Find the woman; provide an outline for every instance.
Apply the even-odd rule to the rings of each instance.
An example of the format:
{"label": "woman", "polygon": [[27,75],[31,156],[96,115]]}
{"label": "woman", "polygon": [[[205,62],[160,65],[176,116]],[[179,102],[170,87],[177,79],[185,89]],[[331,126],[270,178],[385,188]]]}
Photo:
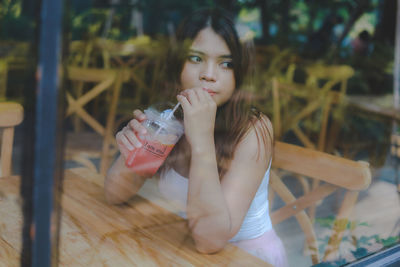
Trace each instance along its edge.
{"label": "woman", "polygon": [[[284,248],[272,227],[268,212],[268,200],[267,196],[273,141],[271,124],[267,117],[251,108],[239,89],[243,86],[246,75],[250,72],[249,47],[242,45],[235,30],[233,20],[221,9],[205,9],[196,12],[184,20],[177,32],[177,47],[172,51],[167,64],[168,68],[169,86],[174,85],[178,90],[176,97],[183,109],[185,133],[158,172],[160,176],[160,190],[166,197],[180,199],[186,207],[186,217],[198,252],[213,253],[219,251],[229,242],[234,244],[276,266],[287,266]],[[139,123],[146,118],[141,111],[135,110],[133,119],[116,136],[121,154],[109,170],[105,183],[105,193],[108,201],[115,204],[125,202],[138,191],[148,177],[140,177],[129,170],[124,163],[129,151],[142,146],[135,134],[146,134],[146,129]]]}

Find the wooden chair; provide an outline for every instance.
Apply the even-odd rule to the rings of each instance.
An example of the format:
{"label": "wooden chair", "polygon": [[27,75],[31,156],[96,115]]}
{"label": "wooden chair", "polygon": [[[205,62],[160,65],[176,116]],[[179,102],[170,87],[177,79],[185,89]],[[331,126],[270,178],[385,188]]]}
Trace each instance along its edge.
{"label": "wooden chair", "polygon": [[[294,82],[286,77],[284,79],[275,77],[272,80],[273,104],[273,115],[274,133],[278,141],[284,133],[291,130],[305,147],[318,150],[332,153],[335,141],[340,129],[344,116],[345,96],[347,88],[347,80],[354,75],[354,71],[351,67],[344,65],[332,66],[328,66],[321,64],[316,64],[306,68],[307,79],[305,84],[299,84]],[[309,189],[309,185],[304,180],[300,180],[306,193]],[[311,186],[314,190],[318,185],[318,181],[314,180]],[[311,206],[310,211],[311,218],[315,212],[315,206]],[[339,91],[335,87],[339,84]]]}
{"label": "wooden chair", "polygon": [[11,102],[2,102],[0,105],[0,120],[1,142],[0,167],[0,177],[4,177],[12,175],[12,154],[13,150],[14,130],[15,126],[19,125],[23,120],[23,108],[20,104]]}
{"label": "wooden chair", "polygon": [[[326,107],[322,119],[322,124],[320,137],[318,141],[318,150],[332,152],[336,138],[340,129],[344,114],[345,98],[347,90],[347,81],[353,76],[355,72],[353,68],[347,65],[332,65],[316,64],[306,68],[307,77],[306,84],[308,88],[315,88],[325,94],[327,94],[326,101]],[[328,134],[327,131],[327,126],[329,117],[329,113],[332,113],[333,121]],[[329,111],[335,106],[337,106],[335,110]]]}
{"label": "wooden chair", "polygon": [[[120,75],[113,70],[88,68],[70,67],[67,70],[67,80],[71,81],[71,88],[67,88],[66,93],[68,104],[66,115],[68,117],[74,114],[81,119],[102,138],[102,147],[101,151],[95,151],[95,155],[100,157],[100,173],[105,175],[110,159],[110,155],[115,152],[116,142],[113,135],[115,114],[117,108],[117,104],[120,92],[121,82]],[[107,108],[107,117],[105,125],[100,122],[100,118],[96,118],[84,109],[84,106],[107,90],[112,90],[112,97],[110,104]],[[86,153],[84,147],[77,147],[78,151],[72,151],[67,149],[67,158],[72,158],[82,163],[93,170],[97,170],[83,155]],[[90,87],[84,94],[74,97],[71,91],[74,91],[74,85],[83,83]]]}
{"label": "wooden chair", "polygon": [[[106,40],[96,39],[91,39],[85,41],[79,40],[70,42],[69,49],[69,56],[67,59],[67,65],[69,66],[78,67],[86,69],[88,68],[97,69],[110,69],[110,56],[107,50],[103,49],[101,43]],[[74,86],[73,90],[76,96],[78,97],[82,96],[84,89],[84,81],[78,81]],[[82,122],[78,116],[75,116],[73,120],[74,131],[79,133],[82,129]],[[100,98],[96,98],[95,100],[98,105],[99,99]],[[106,95],[109,96],[110,94]]]}
{"label": "wooden chair", "polygon": [[[279,138],[287,131],[292,130],[304,146],[322,151],[332,152],[333,141],[338,133],[338,129],[343,114],[344,98],[347,88],[347,80],[354,74],[354,70],[350,67],[345,65],[339,66],[332,66],[314,65],[306,69],[307,79],[305,84],[296,83],[287,77],[283,78],[273,77],[272,82],[273,110],[273,120],[275,132],[275,136]],[[317,139],[310,138],[310,134],[313,130],[319,133]],[[329,138],[327,138],[328,132],[328,123],[330,118],[334,119],[329,131]],[[336,85],[340,85],[339,90],[334,90]],[[330,139],[329,146],[326,141]],[[293,73],[292,69],[289,73]]]}
{"label": "wooden chair", "polygon": [[[323,257],[323,261],[331,260],[338,248],[353,208],[355,205],[360,191],[368,188],[371,181],[371,175],[368,162],[358,162],[310,149],[276,141],[274,149],[274,154],[270,179],[270,191],[275,192],[287,205],[272,211],[271,216],[272,223],[275,225],[293,216],[296,218],[305,235],[308,248],[311,253],[312,263],[316,264],[320,262],[318,246],[315,232],[313,226],[312,219],[304,210],[309,207],[322,200],[334,192],[340,189],[344,189],[346,193],[339,209],[337,213],[333,231]],[[277,170],[282,170],[287,173],[298,174],[316,180],[323,182],[318,187],[296,199],[292,193],[277,174]]]}

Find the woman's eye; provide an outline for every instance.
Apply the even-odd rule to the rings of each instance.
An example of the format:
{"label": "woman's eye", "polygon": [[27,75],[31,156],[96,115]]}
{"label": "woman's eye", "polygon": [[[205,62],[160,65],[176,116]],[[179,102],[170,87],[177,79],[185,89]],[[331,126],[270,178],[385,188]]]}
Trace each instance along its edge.
{"label": "woman's eye", "polygon": [[196,63],[201,62],[201,58],[199,56],[193,55],[191,55],[188,57],[189,61]]}
{"label": "woman's eye", "polygon": [[233,67],[233,62],[229,61],[226,61],[221,63],[222,67],[230,69],[234,68]]}

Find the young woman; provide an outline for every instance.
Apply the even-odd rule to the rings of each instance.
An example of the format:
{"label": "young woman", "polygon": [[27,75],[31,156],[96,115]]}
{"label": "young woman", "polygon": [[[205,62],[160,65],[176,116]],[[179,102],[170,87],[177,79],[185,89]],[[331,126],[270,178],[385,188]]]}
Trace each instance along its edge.
{"label": "young woman", "polygon": [[[268,118],[251,107],[239,90],[243,85],[246,75],[250,72],[249,47],[241,44],[230,16],[220,9],[204,9],[196,12],[186,19],[177,32],[177,47],[172,51],[167,64],[168,68],[169,86],[174,85],[178,90],[175,97],[181,104],[183,110],[185,134],[176,145],[158,173],[160,177],[159,186],[160,190],[167,198],[178,199],[186,206],[186,217],[198,252],[213,253],[219,251],[229,242],[234,244],[276,266],[287,266],[287,261],[282,243],[273,230],[269,216],[267,194],[273,142],[272,127]],[[142,146],[135,134],[146,134],[146,129],[140,124],[145,118],[145,114],[135,109],[133,118],[116,136],[121,154],[110,169],[105,181],[105,193],[108,201],[115,204],[125,202],[140,189],[148,177],[141,177],[130,171],[124,163],[129,151]]]}

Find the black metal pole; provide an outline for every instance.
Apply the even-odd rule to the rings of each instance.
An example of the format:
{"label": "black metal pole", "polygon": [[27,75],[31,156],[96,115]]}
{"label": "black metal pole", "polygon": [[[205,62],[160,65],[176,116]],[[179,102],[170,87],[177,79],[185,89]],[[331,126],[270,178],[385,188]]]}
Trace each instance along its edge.
{"label": "black metal pole", "polygon": [[33,192],[33,236],[32,259],[32,266],[39,267],[46,267],[52,265],[52,249],[58,249],[57,247],[52,248],[52,242],[51,220],[54,209],[54,195],[56,166],[58,153],[57,148],[57,120],[59,111],[58,107],[59,95],[59,73],[60,53],[62,30],[61,24],[62,18],[62,0],[42,0],[41,7],[41,12],[39,48],[39,63],[37,69],[37,92],[35,126],[35,138],[33,175],[34,179]]}

